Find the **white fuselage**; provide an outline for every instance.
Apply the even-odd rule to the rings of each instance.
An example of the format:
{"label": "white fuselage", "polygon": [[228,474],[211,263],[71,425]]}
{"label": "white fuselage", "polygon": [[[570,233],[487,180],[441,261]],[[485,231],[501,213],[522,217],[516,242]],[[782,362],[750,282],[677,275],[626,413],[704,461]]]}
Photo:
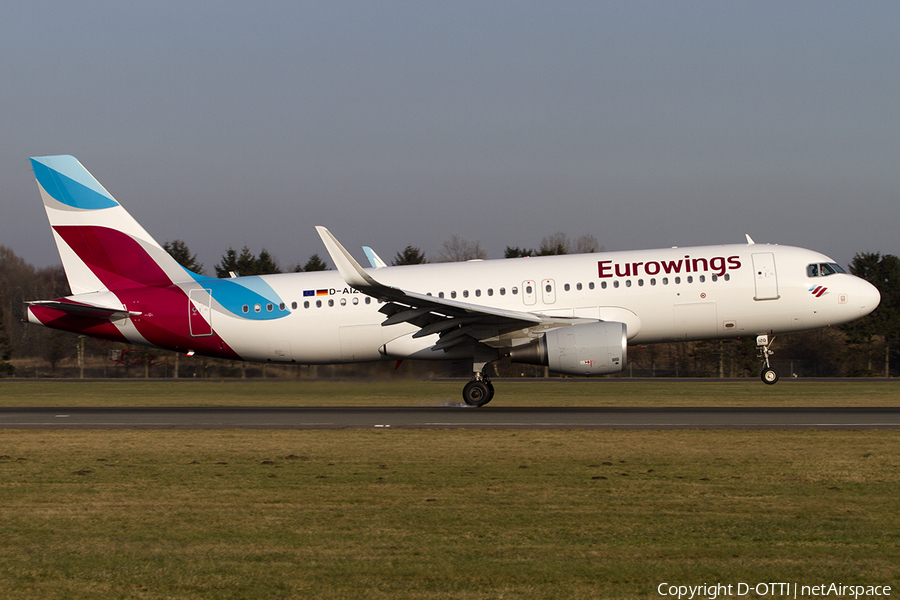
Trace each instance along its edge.
{"label": "white fuselage", "polygon": [[[871,312],[878,303],[878,292],[868,282],[844,273],[810,277],[808,265],[834,262],[818,252],[787,246],[748,244],[663,249],[391,267],[368,271],[386,285],[467,303],[557,317],[577,317],[626,323],[629,344],[740,337],[793,332],[847,322]],[[348,286],[338,272],[268,275],[259,278],[277,294],[280,303],[246,305],[248,315],[284,310],[279,318],[255,320],[213,309],[211,326],[245,360],[301,363],[306,364],[366,361],[388,358],[448,359],[444,352],[431,350],[439,336],[411,337],[419,328],[404,322],[383,327],[382,303]]]}

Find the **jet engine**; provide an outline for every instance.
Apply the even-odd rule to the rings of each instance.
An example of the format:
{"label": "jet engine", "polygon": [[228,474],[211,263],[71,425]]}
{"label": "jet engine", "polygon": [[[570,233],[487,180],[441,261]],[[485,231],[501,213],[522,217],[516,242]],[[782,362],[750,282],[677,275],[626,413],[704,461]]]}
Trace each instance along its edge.
{"label": "jet engine", "polygon": [[598,375],[618,372],[624,369],[626,363],[627,345],[627,326],[620,322],[597,322],[557,328],[548,331],[540,337],[525,345],[513,347],[510,352],[511,361],[515,362],[548,366],[552,372],[582,376]]}

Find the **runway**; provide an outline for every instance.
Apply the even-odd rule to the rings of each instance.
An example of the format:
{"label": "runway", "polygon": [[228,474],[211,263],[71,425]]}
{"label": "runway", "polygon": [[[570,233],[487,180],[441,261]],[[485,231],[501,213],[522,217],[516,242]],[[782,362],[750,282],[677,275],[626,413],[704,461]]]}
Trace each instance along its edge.
{"label": "runway", "polygon": [[65,408],[53,407],[31,408],[0,408],[0,429],[88,429],[183,430],[233,429],[255,430],[280,429],[296,430],[385,429],[611,429],[634,430],[713,429],[816,429],[825,430],[882,429],[900,429],[900,408],[547,408],[485,407],[478,409],[462,406],[449,407],[320,407],[274,408],[228,407],[206,408]]}

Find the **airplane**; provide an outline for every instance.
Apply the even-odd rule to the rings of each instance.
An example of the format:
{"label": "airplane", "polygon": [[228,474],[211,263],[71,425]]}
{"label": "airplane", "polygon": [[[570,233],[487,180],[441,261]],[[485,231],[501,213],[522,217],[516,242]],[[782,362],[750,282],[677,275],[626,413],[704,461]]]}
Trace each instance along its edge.
{"label": "airplane", "polygon": [[102,339],[226,359],[269,363],[328,364],[401,359],[472,361],[472,377],[463,390],[463,400],[470,406],[485,406],[495,396],[487,366],[505,356],[518,363],[542,365],[559,374],[590,376],[620,372],[626,367],[628,346],[661,342],[756,337],[763,382],[774,385],[779,376],[769,363],[773,336],[848,322],[871,313],[881,301],[878,290],[868,282],[845,272],[835,261],[820,253],[796,247],[754,243],[748,234],[745,244],[737,244],[400,266],[389,266],[369,248],[365,249],[372,268],[363,268],[327,228],[315,227],[337,271],[215,278],[194,273],[179,265],[72,155],[33,157],[31,163],[72,295],[26,303],[28,322]]}

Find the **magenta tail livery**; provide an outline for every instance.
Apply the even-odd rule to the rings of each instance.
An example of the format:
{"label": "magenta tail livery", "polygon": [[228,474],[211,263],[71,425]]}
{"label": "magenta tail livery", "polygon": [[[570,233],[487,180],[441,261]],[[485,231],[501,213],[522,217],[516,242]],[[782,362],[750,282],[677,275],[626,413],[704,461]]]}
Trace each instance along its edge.
{"label": "magenta tail livery", "polygon": [[389,267],[371,250],[366,251],[373,268],[364,269],[326,228],[316,228],[338,271],[214,279],[183,269],[72,156],[53,156],[30,159],[73,296],[27,304],[29,322],[100,338],[222,358],[262,362],[316,364],[405,359],[472,361],[473,378],[462,391],[466,403],[479,407],[492,399],[494,390],[484,367],[501,358],[547,366],[555,372],[585,376],[619,372],[626,366],[628,344],[756,336],[766,384],[779,378],[768,362],[771,336],[849,322],[873,311],[881,299],[875,286],[846,272],[821,253],[794,247],[748,244],[665,249]]}

